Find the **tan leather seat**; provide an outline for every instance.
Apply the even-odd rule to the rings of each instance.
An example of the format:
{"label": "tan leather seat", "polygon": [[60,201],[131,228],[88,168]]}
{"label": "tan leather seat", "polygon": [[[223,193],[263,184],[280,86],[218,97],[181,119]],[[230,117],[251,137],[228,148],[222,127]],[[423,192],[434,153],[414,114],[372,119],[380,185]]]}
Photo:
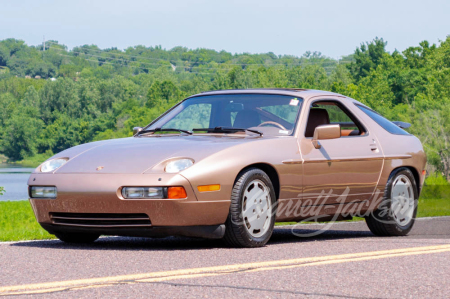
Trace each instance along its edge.
{"label": "tan leather seat", "polygon": [[329,124],[330,124],[329,116],[327,111],[326,109],[316,108],[312,108],[309,114],[307,126],[306,125],[305,137],[313,137],[315,128],[320,125]]}

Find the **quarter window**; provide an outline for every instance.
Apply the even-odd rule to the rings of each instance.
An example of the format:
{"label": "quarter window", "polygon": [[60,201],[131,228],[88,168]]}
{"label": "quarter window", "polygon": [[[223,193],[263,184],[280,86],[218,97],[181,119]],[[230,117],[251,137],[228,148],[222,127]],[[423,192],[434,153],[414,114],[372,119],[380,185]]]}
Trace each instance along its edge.
{"label": "quarter window", "polygon": [[376,112],[366,107],[360,105],[356,105],[356,106],[369,116],[372,119],[387,131],[392,134],[403,135],[408,135],[410,134],[393,123]]}

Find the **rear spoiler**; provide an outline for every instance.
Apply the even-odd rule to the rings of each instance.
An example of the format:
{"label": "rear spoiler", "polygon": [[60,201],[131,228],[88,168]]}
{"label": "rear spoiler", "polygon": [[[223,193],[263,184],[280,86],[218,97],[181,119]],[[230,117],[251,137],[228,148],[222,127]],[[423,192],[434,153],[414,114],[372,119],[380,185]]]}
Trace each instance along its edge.
{"label": "rear spoiler", "polygon": [[412,124],[404,122],[400,121],[392,121],[392,123],[393,123],[399,127],[403,129],[407,129],[412,126],[410,125]]}

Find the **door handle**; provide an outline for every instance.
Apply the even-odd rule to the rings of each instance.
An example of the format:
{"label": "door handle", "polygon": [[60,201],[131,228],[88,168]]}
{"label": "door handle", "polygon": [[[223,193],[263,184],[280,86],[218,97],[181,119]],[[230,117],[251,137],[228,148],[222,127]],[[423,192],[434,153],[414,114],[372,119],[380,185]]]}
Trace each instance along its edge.
{"label": "door handle", "polygon": [[376,144],[371,144],[369,145],[371,149],[371,150],[376,152],[377,150],[378,152],[378,148]]}

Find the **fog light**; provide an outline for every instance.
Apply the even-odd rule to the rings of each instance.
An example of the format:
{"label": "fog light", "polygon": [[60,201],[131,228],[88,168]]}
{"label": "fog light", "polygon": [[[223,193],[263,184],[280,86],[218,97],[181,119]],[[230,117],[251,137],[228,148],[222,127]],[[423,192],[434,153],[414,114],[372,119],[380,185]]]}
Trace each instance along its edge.
{"label": "fog light", "polygon": [[48,186],[31,186],[31,190],[30,195],[31,198],[56,198],[57,196],[57,188],[53,186],[54,187]]}
{"label": "fog light", "polygon": [[126,187],[122,188],[122,196],[126,199],[163,199],[164,197],[164,188],[162,187]]}

